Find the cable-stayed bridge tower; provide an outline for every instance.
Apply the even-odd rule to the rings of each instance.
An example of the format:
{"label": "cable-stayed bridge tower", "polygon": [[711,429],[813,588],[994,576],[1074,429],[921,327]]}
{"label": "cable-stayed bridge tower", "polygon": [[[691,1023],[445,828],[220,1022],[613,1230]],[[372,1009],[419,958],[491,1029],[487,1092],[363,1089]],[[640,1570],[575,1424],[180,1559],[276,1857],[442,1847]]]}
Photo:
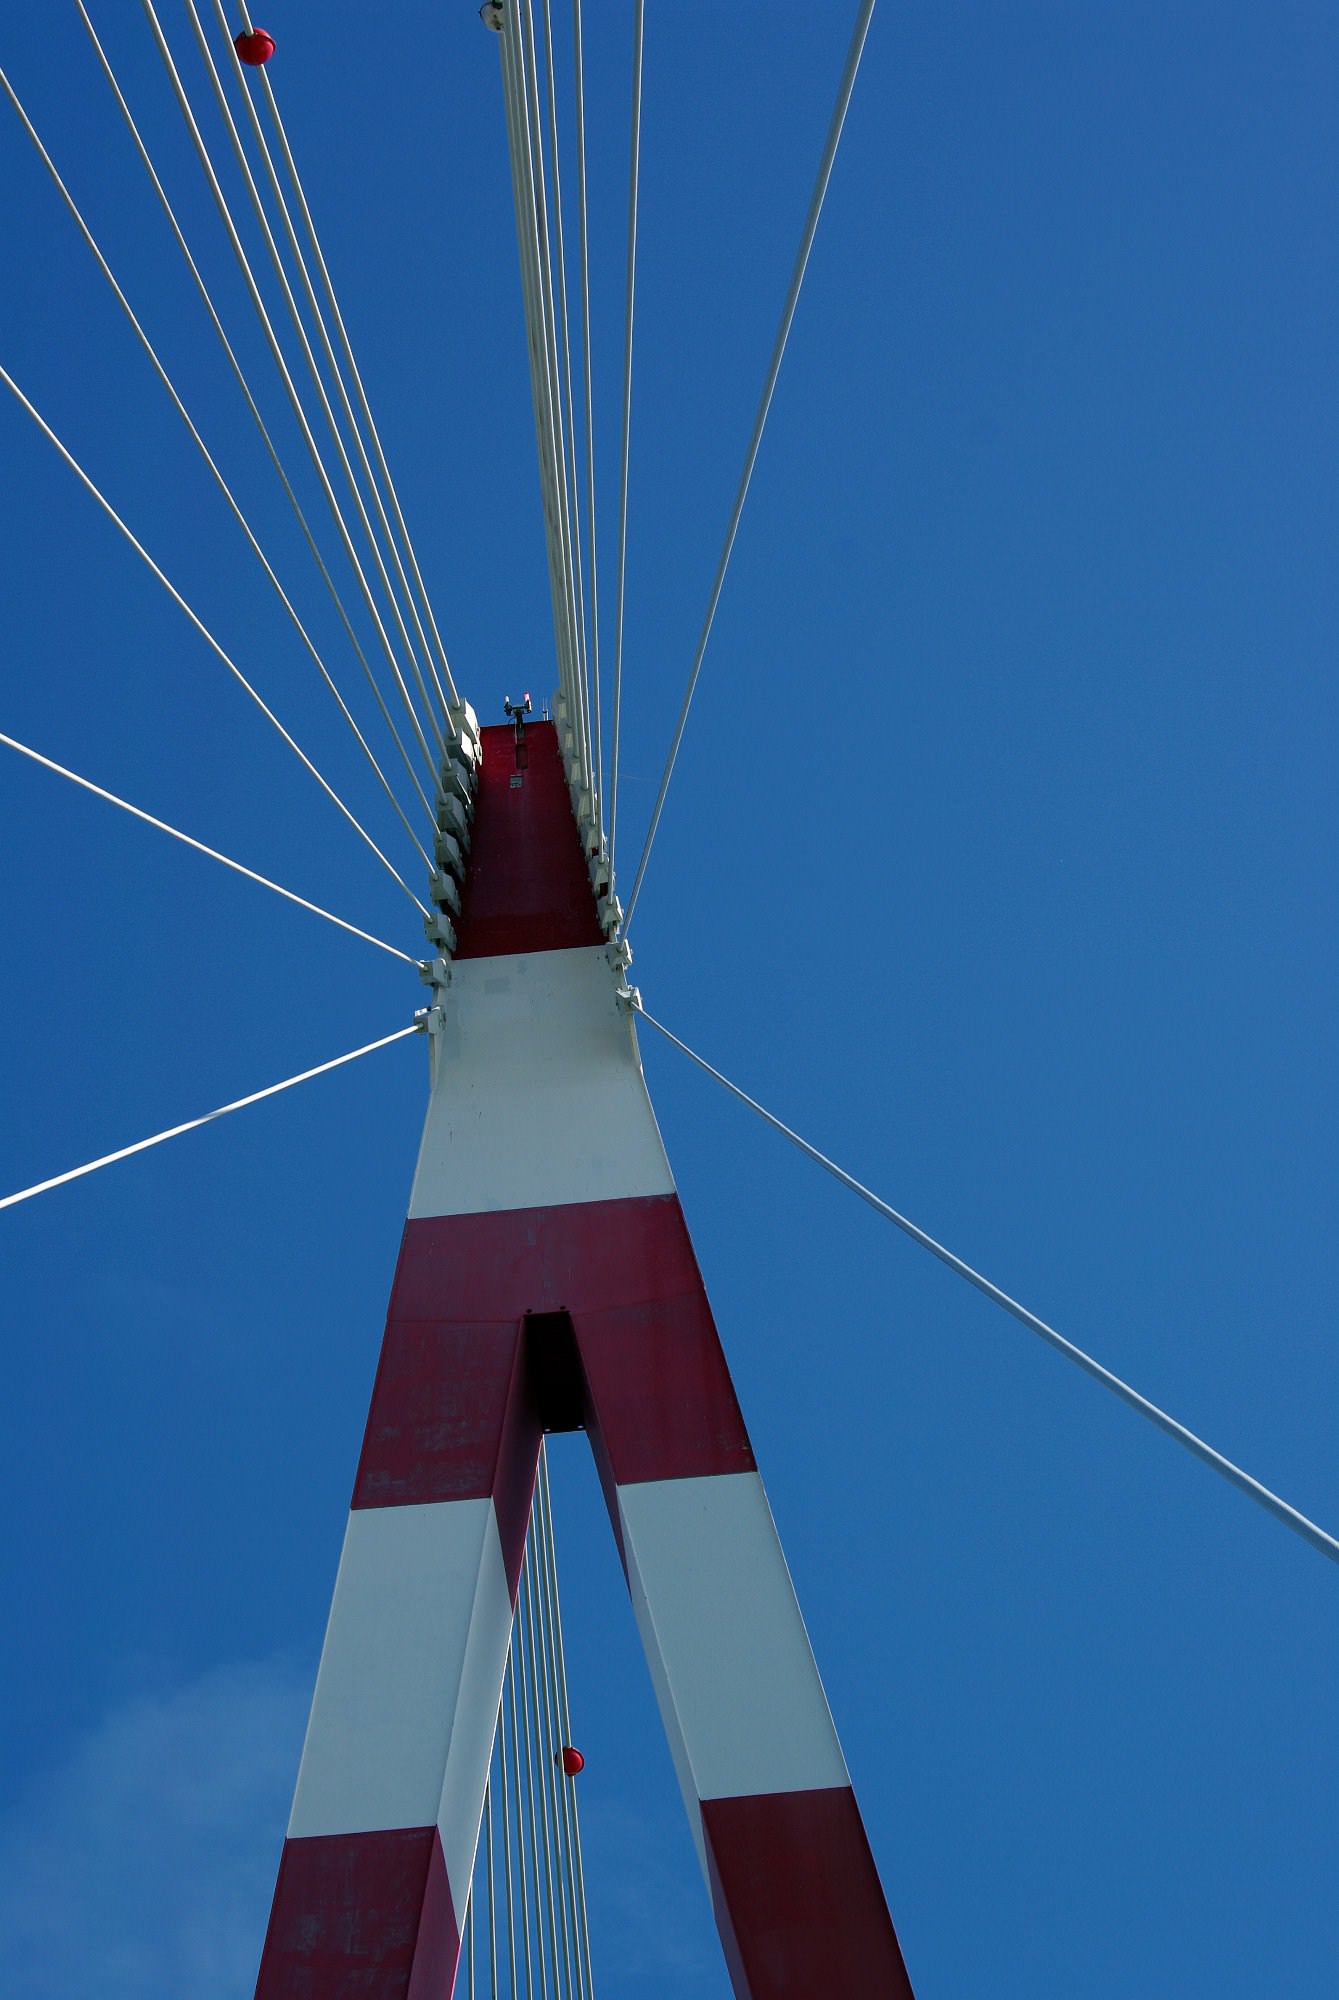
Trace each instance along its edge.
{"label": "cable-stayed bridge tower", "polygon": [[463,877],[452,957],[438,960],[429,1024],[432,1090],[257,1992],[258,1997],[390,2000],[448,1993],[459,1953],[541,1440],[546,1431],[587,1431],[723,1947],[739,2000],[845,2000],[911,1991],[644,1084],[623,947],[607,939],[554,722],[464,731],[445,774]]}

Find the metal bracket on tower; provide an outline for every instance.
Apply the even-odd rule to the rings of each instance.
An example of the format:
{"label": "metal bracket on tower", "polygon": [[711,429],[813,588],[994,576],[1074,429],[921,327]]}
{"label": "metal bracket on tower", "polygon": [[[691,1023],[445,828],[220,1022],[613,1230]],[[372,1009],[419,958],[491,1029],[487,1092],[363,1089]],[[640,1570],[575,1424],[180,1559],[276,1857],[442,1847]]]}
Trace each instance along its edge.
{"label": "metal bracket on tower", "polygon": [[419,962],[419,977],[431,990],[432,1001],[428,1008],[416,1011],[414,1021],[430,1034],[438,1033],[445,1021],[447,992],[452,982],[452,967],[448,958],[441,956]]}
{"label": "metal bracket on tower", "polygon": [[[435,801],[436,834],[434,844],[435,868],[429,876],[429,890],[436,909],[424,919],[425,934],[442,956],[435,963],[447,965],[456,947],[456,933],[452,919],[459,916],[468,853],[470,849],[479,770],[482,762],[482,741],[477,716],[471,705],[463,700],[448,704],[450,732],[442,761]],[[441,1012],[434,1006],[430,1014]]]}
{"label": "metal bracket on tower", "polygon": [[578,761],[576,732],[568,701],[559,689],[553,698],[553,709],[561,754],[574,816],[579,829],[602,930],[610,940],[616,936],[622,924],[623,910],[613,892],[612,867],[599,804]]}

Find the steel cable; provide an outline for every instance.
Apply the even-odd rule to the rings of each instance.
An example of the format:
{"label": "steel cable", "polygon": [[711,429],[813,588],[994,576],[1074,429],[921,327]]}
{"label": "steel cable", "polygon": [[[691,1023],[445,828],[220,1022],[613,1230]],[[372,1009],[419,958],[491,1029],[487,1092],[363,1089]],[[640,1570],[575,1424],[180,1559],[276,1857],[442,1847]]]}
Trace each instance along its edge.
{"label": "steel cable", "polygon": [[807,216],[750,441],[689,678],[620,933],[625,938],[634,913],[682,740],[729,562],[822,208],[876,0],[862,0],[852,37]]}
{"label": "steel cable", "polygon": [[[428,620],[446,688],[438,688],[443,698],[458,703],[459,697],[407,525],[335,293],[307,199],[267,70],[260,70],[262,88],[300,210],[309,235],[317,267],[320,271],[333,317],[403,541],[425,616]],[[240,11],[250,27],[249,11],[244,5]]]}
{"label": "steel cable", "polygon": [[621,728],[621,699],[624,629],[634,311],[644,26],[644,0],[635,0],[625,304],[624,365],[620,457],[619,528],[615,592],[615,648],[611,732],[611,776],[609,842],[611,877],[615,865]]}
{"label": "steel cable", "polygon": [[151,0],[141,0],[169,79],[264,334],[294,412],[343,545],[388,660],[413,731],[429,769],[436,776],[436,764],[354,545],[304,408],[265,306],[219,180]]}
{"label": "steel cable", "polygon": [[426,918],[429,913],[382,850],[242,672],[156,562],[7,371],[0,364],[0,378],[164,588],[213,651],[392,877]]}
{"label": "steel cable", "polygon": [[24,1189],[0,1198],[0,1209],[8,1208],[175,1138],[335,1069],[420,1031],[416,1023],[411,1025],[211,1111],[54,1176]]}
{"label": "steel cable", "polygon": [[[359,640],[341,596],[327,566],[203,278],[117,78],[82,0],[75,2],[136,148],[210,319],[282,487],[378,707],[430,821],[433,816],[431,806]],[[396,800],[396,811],[405,817]]]}
{"label": "steel cable", "polygon": [[242,509],[217,464],[140,321],[4,71],[0,69],[0,82],[86,243],[219,488],[285,610],[426,866],[432,865],[377,760],[282,585]]}
{"label": "steel cable", "polygon": [[251,881],[410,965],[420,963],[409,954],[301,896],[67,768],[1,731],[0,743],[141,821],[165,833]]}
{"label": "steel cable", "polygon": [[[334,412],[330,407],[309,342],[305,346],[307,362],[322,394],[323,404],[385,588],[413,668],[424,704],[443,752],[445,744],[437,703],[445,716],[447,697],[437,677],[428,638],[409,581],[370,456],[281,185],[247,81],[247,75],[232,45],[222,0],[212,0],[218,20],[231,52],[234,73],[307,302],[362,470],[403,595],[436,688],[437,705],[428,690],[377,541],[344,447]],[[192,17],[202,50],[210,61],[221,104],[226,109],[226,98],[193,4]],[[301,333],[301,322],[290,291],[290,308]],[[252,179],[253,198],[263,213],[263,204]],[[277,247],[271,246],[279,269]]]}
{"label": "steel cable", "polygon": [[965,1280],[1185,1448],[1332,1561],[1339,1562],[1339,1541],[1102,1365],[834,1163],[672,1033],[637,1002],[636,1014],[798,1149],[885,1218]]}

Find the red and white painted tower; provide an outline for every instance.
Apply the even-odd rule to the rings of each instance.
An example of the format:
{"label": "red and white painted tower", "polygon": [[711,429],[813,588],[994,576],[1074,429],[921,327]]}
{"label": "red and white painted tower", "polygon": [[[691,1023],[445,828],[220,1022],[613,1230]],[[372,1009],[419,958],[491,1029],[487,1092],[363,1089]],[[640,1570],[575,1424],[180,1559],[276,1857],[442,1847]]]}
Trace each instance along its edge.
{"label": "red and white painted tower", "polygon": [[910,1994],[909,1983],[685,1225],[642,1075],[622,947],[608,943],[606,886],[586,856],[554,723],[474,731],[471,715],[444,773],[440,943],[430,1024],[431,1096],[259,1979],[257,2000],[437,2000],[452,1990],[542,1434],[584,1427],[592,1444],[657,1697],[736,1993],[744,2000],[859,2000]]}

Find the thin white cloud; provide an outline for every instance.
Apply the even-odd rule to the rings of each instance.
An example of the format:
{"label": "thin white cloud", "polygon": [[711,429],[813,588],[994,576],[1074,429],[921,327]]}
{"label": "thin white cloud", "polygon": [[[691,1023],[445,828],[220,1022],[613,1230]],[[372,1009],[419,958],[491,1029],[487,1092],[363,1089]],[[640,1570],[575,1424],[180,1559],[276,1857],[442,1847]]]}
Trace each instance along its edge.
{"label": "thin white cloud", "polygon": [[39,1775],[0,1817],[0,1991],[28,2000],[249,2000],[253,1987],[310,1691],[310,1672],[285,1659],[222,1668],[170,1693],[136,1697],[112,1712],[55,1767]]}

